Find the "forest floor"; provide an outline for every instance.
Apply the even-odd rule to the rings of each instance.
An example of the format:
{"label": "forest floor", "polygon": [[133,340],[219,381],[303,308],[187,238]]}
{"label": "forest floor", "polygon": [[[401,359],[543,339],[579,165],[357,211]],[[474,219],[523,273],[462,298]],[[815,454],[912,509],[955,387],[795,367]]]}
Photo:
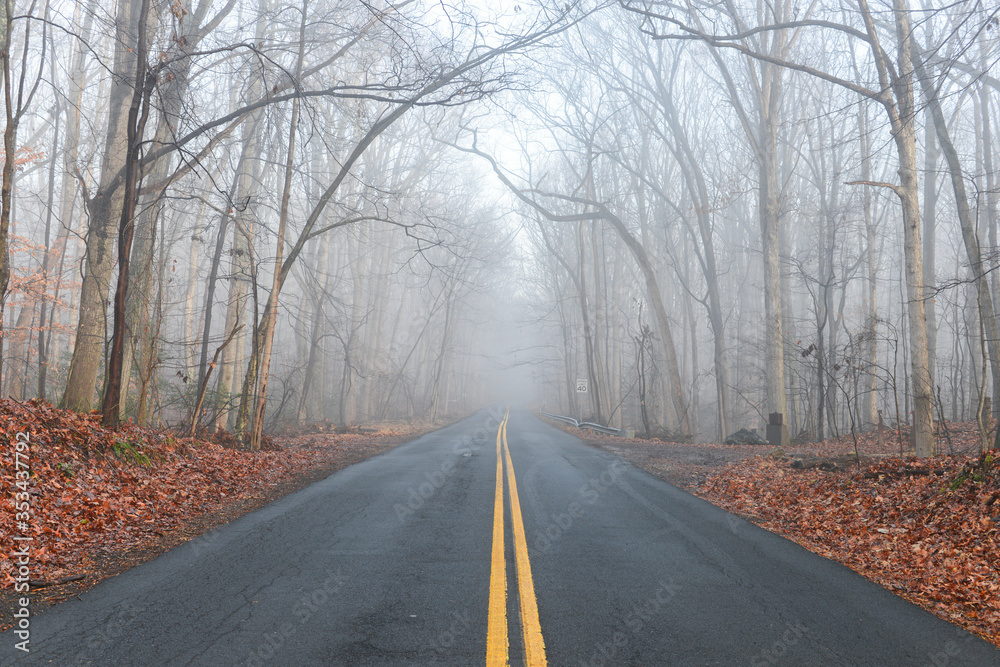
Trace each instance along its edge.
{"label": "forest floor", "polygon": [[[951,446],[941,433],[937,449],[957,453],[924,460],[902,455],[895,430],[887,430],[880,446],[874,433],[860,434],[857,446],[860,462],[844,457],[855,452],[855,442],[849,437],[791,446],[786,452],[773,452],[771,446],[688,444],[597,436],[566,428],[589,443],[626,458],[635,465],[765,529],[781,535],[822,556],[835,560],[900,596],[1000,646],[1000,451],[979,454],[976,424],[948,424]],[[833,471],[807,466],[823,463],[839,464]]]}
{"label": "forest floor", "polygon": [[[330,424],[319,424],[273,439],[270,451],[250,452],[125,424],[117,432],[101,427],[98,414],[78,415],[40,402],[0,399],[0,463],[3,487],[0,503],[0,527],[5,555],[22,546],[13,536],[30,536],[31,610],[33,614],[82,593],[100,581],[120,573],[346,467],[379,454],[434,428],[430,425],[393,424],[338,434]],[[0,560],[0,631],[9,628],[18,601],[16,563],[9,555]],[[26,532],[14,512],[14,502],[22,502],[15,473],[17,433],[27,433],[31,476],[27,485],[29,518]]]}

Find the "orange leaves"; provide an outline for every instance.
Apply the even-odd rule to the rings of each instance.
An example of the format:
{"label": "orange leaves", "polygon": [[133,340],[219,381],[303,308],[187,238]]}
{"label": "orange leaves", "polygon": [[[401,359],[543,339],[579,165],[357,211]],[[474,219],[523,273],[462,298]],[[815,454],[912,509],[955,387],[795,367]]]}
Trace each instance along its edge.
{"label": "orange leaves", "polygon": [[[14,163],[15,169],[19,171],[29,164],[40,162],[47,156],[43,150],[35,147],[25,146],[21,146],[16,149]],[[0,155],[4,155],[6,152],[0,149]]]}
{"label": "orange leaves", "polygon": [[[317,452],[245,453],[206,443],[194,443],[183,447],[169,435],[123,424],[117,432],[101,428],[99,414],[79,415],[44,403],[1,400],[0,405],[0,456],[5,494],[13,488],[13,434],[26,430],[31,442],[30,528],[33,538],[33,578],[51,579],[73,573],[94,551],[131,548],[232,497],[254,495],[277,479],[286,478],[321,459]],[[0,534],[17,533],[12,503],[0,501]],[[14,581],[9,567],[0,566],[0,586],[10,586]]]}
{"label": "orange leaves", "polygon": [[[225,448],[218,444],[175,439],[171,435],[123,423],[116,431],[101,427],[99,413],[80,415],[34,401],[22,402],[0,399],[0,481],[6,489],[13,489],[14,448],[11,444],[19,431],[30,435],[32,476],[29,481],[33,554],[32,578],[52,580],[85,572],[111,552],[129,553],[131,549],[158,549],[168,532],[183,531],[205,513],[234,506],[233,500],[264,497],[269,488],[320,467],[325,471],[355,463],[386,450],[408,437],[429,429],[421,426],[398,426],[391,431],[358,429],[353,434],[311,433],[283,439],[284,450],[252,453]],[[16,524],[11,502],[0,497],[0,535],[15,532]],[[14,580],[9,559],[0,560],[0,587],[10,586]]]}
{"label": "orange leaves", "polygon": [[784,465],[760,458],[746,460],[709,477],[697,492],[725,509],[754,517],[763,528],[780,533],[817,553],[837,560],[863,575],[944,618],[960,624],[995,643],[1000,643],[1000,509],[994,503],[1000,495],[1000,466],[993,464],[998,452],[977,457],[939,457],[927,460],[888,458],[849,473],[827,473],[814,470],[794,471]]}

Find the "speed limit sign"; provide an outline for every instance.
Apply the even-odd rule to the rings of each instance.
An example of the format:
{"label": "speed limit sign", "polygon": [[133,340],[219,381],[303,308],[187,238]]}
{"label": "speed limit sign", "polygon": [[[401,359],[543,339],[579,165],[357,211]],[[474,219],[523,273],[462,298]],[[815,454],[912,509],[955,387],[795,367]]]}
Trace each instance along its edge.
{"label": "speed limit sign", "polygon": [[588,393],[588,379],[584,378],[576,379],[576,391],[579,393]]}

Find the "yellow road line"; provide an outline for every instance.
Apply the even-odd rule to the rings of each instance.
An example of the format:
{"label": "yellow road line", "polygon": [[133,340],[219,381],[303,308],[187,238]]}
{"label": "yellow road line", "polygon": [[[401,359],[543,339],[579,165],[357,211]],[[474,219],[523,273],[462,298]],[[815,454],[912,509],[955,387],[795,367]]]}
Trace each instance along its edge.
{"label": "yellow road line", "polygon": [[518,583],[521,621],[525,651],[525,667],[543,667],[547,665],[531,571],[515,476],[506,435],[506,426],[509,415],[509,411],[501,425],[510,493],[515,555]]}
{"label": "yellow road line", "polygon": [[506,608],[506,575],[504,534],[503,474],[501,448],[501,435],[507,419],[506,414],[497,432],[497,462],[490,586],[486,667],[506,667],[508,663],[508,638]]}

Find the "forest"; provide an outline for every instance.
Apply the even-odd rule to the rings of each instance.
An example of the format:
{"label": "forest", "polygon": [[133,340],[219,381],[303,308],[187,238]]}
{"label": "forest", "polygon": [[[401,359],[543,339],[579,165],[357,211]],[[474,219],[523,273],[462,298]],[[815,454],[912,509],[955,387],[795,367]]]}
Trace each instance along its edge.
{"label": "forest", "polygon": [[501,399],[678,441],[718,442],[741,427],[759,428],[780,412],[792,438],[809,441],[907,424],[916,456],[934,455],[941,422],[976,422],[978,449],[993,446],[993,408],[1000,405],[1000,293],[998,131],[1000,124],[1000,6],[977,0],[938,5],[924,0],[708,0],[677,4],[655,0],[502,1],[228,0],[2,0],[0,54],[5,124],[0,209],[0,304],[2,395],[19,400],[38,399],[79,412],[98,410],[106,427],[125,422],[192,433],[225,429],[256,450],[264,433],[316,421],[348,426],[418,418],[437,421]]}

